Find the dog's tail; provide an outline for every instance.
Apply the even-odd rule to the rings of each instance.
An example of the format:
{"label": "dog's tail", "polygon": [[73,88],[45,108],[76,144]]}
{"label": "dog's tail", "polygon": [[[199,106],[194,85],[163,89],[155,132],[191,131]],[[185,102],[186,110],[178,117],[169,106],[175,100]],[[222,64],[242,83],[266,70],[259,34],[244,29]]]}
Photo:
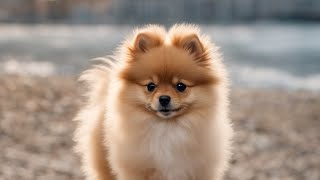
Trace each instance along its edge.
{"label": "dog's tail", "polygon": [[84,72],[81,76],[79,80],[84,83],[87,89],[85,95],[86,100],[84,104],[77,115],[74,120],[78,122],[78,126],[75,132],[74,140],[76,141],[75,151],[80,154],[82,162],[83,171],[86,173],[87,179],[108,180],[114,179],[107,159],[108,153],[105,147],[103,142],[105,141],[104,132],[103,133],[104,127],[103,123],[105,119],[106,107],[105,103],[106,99],[110,73],[110,67],[103,65],[98,65]]}

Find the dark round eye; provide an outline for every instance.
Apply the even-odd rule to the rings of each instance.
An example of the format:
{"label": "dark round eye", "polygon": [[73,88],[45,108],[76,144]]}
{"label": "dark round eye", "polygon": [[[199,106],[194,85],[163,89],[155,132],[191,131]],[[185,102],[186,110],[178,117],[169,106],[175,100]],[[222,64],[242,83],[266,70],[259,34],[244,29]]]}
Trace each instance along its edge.
{"label": "dark round eye", "polygon": [[178,83],[176,86],[176,89],[180,92],[184,92],[186,90],[187,86],[186,85],[182,83]]}
{"label": "dark round eye", "polygon": [[155,84],[151,82],[151,84],[150,82],[147,86],[147,90],[150,92],[154,91],[156,87],[156,85]]}

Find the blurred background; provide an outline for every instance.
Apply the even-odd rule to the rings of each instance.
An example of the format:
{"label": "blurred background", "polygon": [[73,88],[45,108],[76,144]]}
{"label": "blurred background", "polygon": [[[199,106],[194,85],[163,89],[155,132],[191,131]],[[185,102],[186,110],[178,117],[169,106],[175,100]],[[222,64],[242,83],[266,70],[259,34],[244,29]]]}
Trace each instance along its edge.
{"label": "blurred background", "polygon": [[60,73],[67,74],[77,74],[87,66],[90,59],[112,53],[116,46],[131,32],[132,28],[141,24],[154,23],[164,24],[168,27],[178,22],[187,22],[200,24],[204,32],[209,34],[216,43],[221,47],[231,71],[234,84],[243,86],[287,88],[320,90],[320,23],[320,1],[316,0],[181,0],[139,0],[135,1],[123,0],[0,0],[0,54],[1,72],[26,73],[45,75]]}
{"label": "blurred background", "polygon": [[320,176],[320,9],[320,0],[134,0],[0,0],[0,162],[0,179],[82,179],[78,158],[72,151],[72,135],[75,125],[71,120],[76,113],[81,100],[79,86],[75,81],[79,73],[90,66],[90,59],[111,54],[123,39],[131,33],[132,28],[149,23],[164,24],[168,29],[172,24],[184,22],[199,24],[203,32],[209,35],[221,49],[232,80],[232,94],[231,113],[237,133],[235,141],[235,151],[231,167],[225,179],[297,179],[319,180]]}

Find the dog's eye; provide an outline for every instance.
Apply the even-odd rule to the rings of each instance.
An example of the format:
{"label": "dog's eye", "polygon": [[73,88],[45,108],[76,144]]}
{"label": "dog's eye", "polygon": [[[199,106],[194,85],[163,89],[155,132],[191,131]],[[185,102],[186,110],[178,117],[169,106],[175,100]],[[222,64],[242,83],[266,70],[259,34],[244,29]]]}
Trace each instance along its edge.
{"label": "dog's eye", "polygon": [[154,91],[156,87],[156,85],[155,84],[151,82],[152,83],[147,84],[147,90],[150,92]]}
{"label": "dog's eye", "polygon": [[186,90],[187,86],[186,85],[182,83],[178,83],[176,86],[176,89],[180,92],[184,92]]}

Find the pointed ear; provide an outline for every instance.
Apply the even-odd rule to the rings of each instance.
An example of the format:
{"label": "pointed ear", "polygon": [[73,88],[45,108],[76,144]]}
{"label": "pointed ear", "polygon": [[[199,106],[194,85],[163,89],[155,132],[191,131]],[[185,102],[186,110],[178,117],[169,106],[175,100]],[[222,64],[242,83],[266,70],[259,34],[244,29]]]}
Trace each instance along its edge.
{"label": "pointed ear", "polygon": [[191,54],[197,56],[201,55],[204,51],[204,50],[203,46],[198,37],[196,34],[192,34],[184,37],[181,37],[181,39],[175,42],[175,45],[186,50]]}
{"label": "pointed ear", "polygon": [[147,32],[142,32],[137,35],[134,41],[134,49],[136,52],[140,52],[144,53],[151,49],[152,48],[157,47],[161,45],[161,40],[156,36],[151,34],[145,33]]}

